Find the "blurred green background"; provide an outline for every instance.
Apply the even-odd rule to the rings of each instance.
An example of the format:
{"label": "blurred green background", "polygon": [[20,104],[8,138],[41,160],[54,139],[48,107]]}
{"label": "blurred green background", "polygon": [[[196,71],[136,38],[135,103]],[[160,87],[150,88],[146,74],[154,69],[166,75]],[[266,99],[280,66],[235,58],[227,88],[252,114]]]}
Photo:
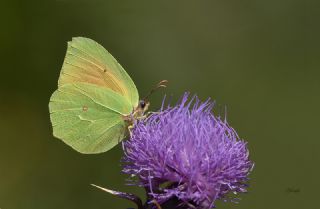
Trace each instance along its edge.
{"label": "blurred green background", "polygon": [[[226,104],[230,124],[237,130],[240,136],[248,141],[252,160],[257,164],[251,176],[249,193],[241,196],[240,204],[218,203],[218,208],[261,209],[283,209],[318,208],[319,178],[320,174],[319,135],[320,76],[319,47],[319,26],[316,17],[318,5],[309,1],[256,0],[206,1],[115,1],[102,0],[3,1],[0,6],[0,64],[0,209],[123,209],[134,205],[93,188],[88,184],[93,183],[111,188],[144,195],[142,190],[124,185],[126,176],[121,173],[120,159],[123,154],[119,146],[106,153],[98,155],[81,155],[53,137],[49,119],[48,106],[49,97],[57,87],[57,82],[66,49],[66,43],[74,36],[90,37],[100,43],[114,55],[135,81],[141,95],[145,95],[153,85],[162,79],[168,79],[170,83],[167,89],[151,97],[152,109],[159,108],[164,92],[178,99],[184,91],[196,93],[203,99],[210,97],[217,101],[216,114],[222,113]],[[289,188],[301,189],[298,193],[285,192]]]}

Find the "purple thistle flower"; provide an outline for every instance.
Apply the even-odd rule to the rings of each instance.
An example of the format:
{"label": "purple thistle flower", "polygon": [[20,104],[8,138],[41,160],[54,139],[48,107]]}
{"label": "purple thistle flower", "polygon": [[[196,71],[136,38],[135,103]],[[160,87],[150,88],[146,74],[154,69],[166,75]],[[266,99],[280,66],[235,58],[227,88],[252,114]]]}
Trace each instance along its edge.
{"label": "purple thistle flower", "polygon": [[[135,184],[146,188],[149,201],[154,200],[162,206],[175,199],[175,208],[188,208],[209,209],[215,206],[214,203],[217,199],[230,200],[235,200],[228,194],[235,193],[246,192],[248,175],[253,167],[253,163],[249,159],[249,153],[246,146],[246,142],[240,139],[235,131],[230,127],[226,121],[214,116],[212,112],[213,103],[208,100],[202,104],[195,95],[189,102],[188,99],[189,94],[185,94],[179,103],[175,106],[162,107],[160,112],[151,114],[148,118],[138,121],[133,129],[131,138],[123,143],[125,155],[123,159],[123,172],[130,175]],[[138,176],[138,180],[134,180],[134,176]]]}

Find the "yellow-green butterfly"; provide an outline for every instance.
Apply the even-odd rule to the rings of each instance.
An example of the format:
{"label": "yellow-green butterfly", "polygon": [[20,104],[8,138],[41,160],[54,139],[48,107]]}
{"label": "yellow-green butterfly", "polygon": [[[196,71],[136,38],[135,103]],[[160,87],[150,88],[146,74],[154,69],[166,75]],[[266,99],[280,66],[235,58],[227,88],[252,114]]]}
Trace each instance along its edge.
{"label": "yellow-green butterfly", "polygon": [[[149,102],[139,99],[138,91],[133,81],[123,68],[107,50],[96,42],[90,39],[81,37],[77,37],[68,42],[68,47],[58,82],[58,88],[52,95],[49,103],[50,117],[53,129],[53,135],[66,143],[79,152],[88,154],[105,152],[112,148],[125,138],[128,132],[128,127],[133,124],[133,120],[141,117],[148,108]],[[158,87],[164,86],[163,81],[159,83]]]}

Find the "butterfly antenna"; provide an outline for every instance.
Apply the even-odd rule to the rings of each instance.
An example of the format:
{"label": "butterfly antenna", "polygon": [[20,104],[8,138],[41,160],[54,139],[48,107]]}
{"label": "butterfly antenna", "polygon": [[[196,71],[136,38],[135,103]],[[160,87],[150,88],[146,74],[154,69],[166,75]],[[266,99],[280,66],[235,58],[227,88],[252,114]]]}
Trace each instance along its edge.
{"label": "butterfly antenna", "polygon": [[161,81],[152,89],[151,90],[147,95],[147,96],[144,97],[143,100],[147,100],[149,96],[153,94],[154,92],[160,88],[166,88],[167,86],[168,80],[163,80]]}

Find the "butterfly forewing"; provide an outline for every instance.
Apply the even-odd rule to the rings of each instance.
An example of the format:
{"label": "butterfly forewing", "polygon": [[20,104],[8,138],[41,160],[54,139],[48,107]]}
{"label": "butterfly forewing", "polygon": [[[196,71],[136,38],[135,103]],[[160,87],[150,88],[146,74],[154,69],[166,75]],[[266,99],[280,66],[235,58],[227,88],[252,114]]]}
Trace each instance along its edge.
{"label": "butterfly forewing", "polygon": [[68,48],[59,79],[59,87],[69,83],[81,82],[94,84],[103,88],[108,88],[126,98],[133,108],[138,105],[139,96],[135,85],[131,78],[113,56],[103,47],[96,42],[90,39],[81,37],[73,38],[71,42],[68,42]]}

